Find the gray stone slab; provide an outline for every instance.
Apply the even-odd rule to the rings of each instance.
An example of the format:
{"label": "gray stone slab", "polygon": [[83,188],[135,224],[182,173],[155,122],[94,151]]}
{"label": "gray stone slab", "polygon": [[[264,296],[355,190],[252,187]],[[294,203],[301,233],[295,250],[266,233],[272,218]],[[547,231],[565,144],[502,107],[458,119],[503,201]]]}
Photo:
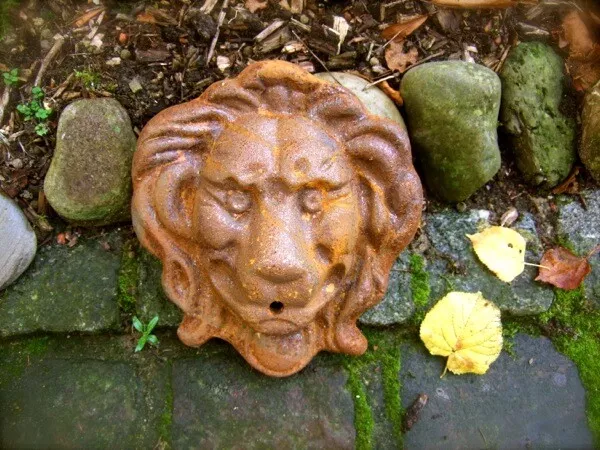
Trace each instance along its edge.
{"label": "gray stone slab", "polygon": [[[502,310],[515,315],[537,314],[549,309],[554,298],[553,290],[549,286],[534,280],[537,275],[537,268],[526,265],[525,271],[510,283],[506,283],[497,278],[485,265],[479,261],[466,234],[476,233],[488,225],[489,212],[484,210],[474,210],[463,214],[450,209],[427,215],[425,230],[434,251],[426,254],[427,270],[430,274],[431,292],[430,301],[436,302],[449,291],[455,290],[470,292],[481,291],[486,298],[494,302]],[[541,258],[542,247],[536,232],[533,217],[525,212],[522,219],[513,227],[527,239],[526,261],[537,263]]]}
{"label": "gray stone slab", "polygon": [[[600,243],[600,189],[581,194],[585,201],[585,208],[578,199],[564,198],[563,203],[559,208],[559,214],[557,226],[557,231],[563,240],[572,246],[576,253],[582,256],[587,254]],[[600,306],[600,252],[588,259],[592,267],[592,272],[585,278],[584,285],[586,297]]]}
{"label": "gray stone slab", "polygon": [[305,370],[292,377],[280,379],[267,377],[253,370],[226,345],[212,347],[215,352],[204,352],[196,357],[175,362],[173,369],[174,408],[172,433],[174,449],[254,449],[258,448],[347,449],[354,448],[355,437],[353,400],[346,389],[347,375],[340,364],[329,364],[330,358],[317,357]]}
{"label": "gray stone slab", "polygon": [[136,400],[137,382],[133,370],[125,364],[94,361],[77,362],[61,360],[49,360],[28,368],[18,381],[6,389],[0,390],[0,404],[3,412],[0,417],[0,447],[7,448],[132,448],[137,416]]}
{"label": "gray stone slab", "polygon": [[[117,230],[107,235],[92,239],[81,239],[75,247],[61,246],[55,244],[42,247],[30,267],[18,281],[0,293],[0,336],[5,336],[30,333],[38,331],[63,332],[81,331],[86,332],[95,332],[116,329],[119,323],[119,310],[117,302],[117,281],[121,258],[122,237]],[[100,242],[109,242],[110,250],[104,249]]]}
{"label": "gray stone slab", "polygon": [[406,250],[398,257],[391,270],[389,278],[388,288],[384,297],[381,302],[366,312],[360,317],[359,322],[365,325],[382,326],[405,323],[413,314],[415,309],[411,291],[411,275],[409,265],[409,255]]}
{"label": "gray stone slab", "polygon": [[183,317],[182,311],[166,297],[161,284],[162,266],[161,262],[147,251],[142,250],[140,254],[139,263],[139,273],[138,296],[136,307],[138,316],[145,322],[150,321],[154,316],[158,315],[160,319],[157,327],[178,327]]}
{"label": "gray stone slab", "polygon": [[403,385],[402,400],[406,408],[423,392],[430,398],[417,423],[404,437],[405,448],[434,449],[496,448],[503,449],[528,448],[593,448],[593,442],[585,414],[585,393],[574,363],[556,351],[547,338],[516,335],[514,349],[516,354],[514,358],[503,352],[485,376],[469,375],[456,376],[449,373],[440,379],[446,359],[429,355],[421,344],[407,344],[403,346],[401,378]]}

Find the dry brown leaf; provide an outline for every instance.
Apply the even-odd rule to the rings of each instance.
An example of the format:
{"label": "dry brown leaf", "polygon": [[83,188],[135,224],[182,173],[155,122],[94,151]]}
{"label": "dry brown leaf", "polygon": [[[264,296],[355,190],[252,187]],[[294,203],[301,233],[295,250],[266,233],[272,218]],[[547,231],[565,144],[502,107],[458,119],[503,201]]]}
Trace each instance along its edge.
{"label": "dry brown leaf", "polygon": [[573,81],[575,88],[580,91],[584,91],[595,84],[600,78],[600,43],[595,41],[592,34],[578,11],[573,10],[564,17],[559,35],[559,44],[564,47],[569,46],[569,56],[567,59],[566,64]]}
{"label": "dry brown leaf", "polygon": [[404,42],[391,41],[385,51],[385,58],[387,65],[390,70],[395,70],[403,74],[408,68],[410,66],[414,65],[417,61],[419,56],[418,51],[415,47],[411,47],[408,51],[405,51],[404,46]]}
{"label": "dry brown leaf", "polygon": [[379,88],[398,106],[402,106],[403,104],[403,100],[399,91],[392,88],[387,81],[382,81],[382,82],[378,84]]}
{"label": "dry brown leaf", "polygon": [[546,282],[562,289],[569,290],[576,289],[590,272],[591,268],[588,259],[594,252],[590,253],[587,257],[579,257],[562,247],[558,247],[545,252],[540,263],[541,266],[536,280]]}
{"label": "dry brown leaf", "polygon": [[454,8],[504,8],[514,6],[520,3],[537,4],[539,0],[431,0],[432,3],[436,5]]}
{"label": "dry brown leaf", "polygon": [[74,23],[75,27],[79,28],[87,24],[90,20],[94,18],[106,9],[102,6],[100,7],[93,8],[87,11],[77,18]]}
{"label": "dry brown leaf", "polygon": [[577,176],[579,172],[579,168],[575,166],[568,178],[562,183],[553,189],[552,193],[556,195],[565,193],[572,194],[579,194],[579,184],[577,180]]}
{"label": "dry brown leaf", "polygon": [[426,15],[421,15],[413,18],[407,21],[393,24],[385,28],[381,33],[382,38],[387,41],[392,39],[397,42],[401,41],[417,29],[427,20],[428,16]]}
{"label": "dry brown leaf", "polygon": [[254,13],[260,10],[265,9],[268,5],[268,1],[266,0],[245,0],[245,7],[252,13]]}

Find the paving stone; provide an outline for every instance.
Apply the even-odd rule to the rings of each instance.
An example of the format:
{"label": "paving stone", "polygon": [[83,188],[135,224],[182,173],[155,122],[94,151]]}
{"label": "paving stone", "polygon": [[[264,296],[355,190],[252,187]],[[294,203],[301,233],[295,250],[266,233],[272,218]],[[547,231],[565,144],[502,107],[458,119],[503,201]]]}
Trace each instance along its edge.
{"label": "paving stone", "polygon": [[592,437],[585,414],[585,393],[574,363],[556,351],[547,338],[516,335],[514,349],[516,354],[514,358],[503,352],[485,376],[447,374],[444,378],[440,378],[445,363],[443,358],[430,356],[421,344],[409,344],[403,345],[401,379],[403,383],[402,401],[405,408],[409,406],[422,393],[428,394],[428,402],[421,414],[420,419],[404,437],[405,448],[451,449],[482,448],[514,449],[519,448],[594,448]]}
{"label": "paving stone", "polygon": [[[96,332],[118,328],[119,321],[119,310],[117,302],[117,280],[121,257],[122,238],[117,230],[108,235],[92,239],[81,239],[75,247],[62,246],[55,244],[42,247],[30,267],[18,281],[0,293],[0,336],[32,333],[37,331],[64,332],[80,331],[87,332]],[[111,248],[108,252],[101,245],[102,240],[108,242]]]}
{"label": "paving stone", "polygon": [[136,308],[138,316],[146,323],[151,320],[154,316],[158,315],[160,319],[158,327],[178,327],[184,315],[179,308],[166,297],[161,284],[162,266],[162,262],[146,251],[142,249],[139,260],[139,273],[138,296]]}
{"label": "paving stone", "polygon": [[3,369],[0,382],[0,448],[28,449],[39,448],[123,449],[154,448],[160,441],[159,433],[168,386],[168,367],[155,365],[150,354],[133,356],[132,345],[124,346],[121,339],[104,337],[93,340],[86,338],[73,338],[69,341],[62,337],[63,342],[45,338],[30,339],[15,343],[0,345],[0,365]]}
{"label": "paving stone", "polygon": [[[600,190],[595,190],[582,193],[586,206],[585,210],[579,199],[564,198],[563,203],[559,208],[557,231],[560,237],[570,245],[576,253],[582,256],[587,254],[600,243]],[[584,286],[586,297],[600,306],[600,254],[597,253],[589,259],[593,271],[584,279]]]}
{"label": "paving stone", "polygon": [[266,377],[253,370],[224,343],[211,353],[204,351],[195,358],[177,361],[173,367],[174,406],[172,435],[174,449],[211,448],[247,449],[254,448],[326,448],[330,449],[353,448],[355,439],[353,401],[349,392],[345,388],[347,376],[340,363],[330,364],[335,359],[325,356],[319,356],[304,370],[292,377],[279,379]]}
{"label": "paving stone", "polygon": [[405,251],[399,256],[391,270],[387,292],[381,302],[366,312],[360,317],[359,322],[364,325],[383,326],[405,323],[413,314],[415,309],[411,291],[411,276],[409,266],[409,253]]}
{"label": "paving stone", "polygon": [[[430,274],[431,294],[431,302],[436,302],[449,291],[454,290],[470,292],[482,291],[484,297],[497,304],[500,309],[516,315],[537,314],[547,310],[551,305],[554,298],[553,290],[548,286],[534,280],[537,275],[537,268],[529,266],[510,284],[500,280],[478,260],[466,235],[476,233],[488,223],[489,211],[477,210],[461,213],[448,209],[440,212],[428,215],[425,227],[425,231],[434,250],[427,255],[427,270]],[[542,248],[536,233],[534,219],[526,212],[515,227],[528,241],[526,260],[536,262],[540,261]]]}

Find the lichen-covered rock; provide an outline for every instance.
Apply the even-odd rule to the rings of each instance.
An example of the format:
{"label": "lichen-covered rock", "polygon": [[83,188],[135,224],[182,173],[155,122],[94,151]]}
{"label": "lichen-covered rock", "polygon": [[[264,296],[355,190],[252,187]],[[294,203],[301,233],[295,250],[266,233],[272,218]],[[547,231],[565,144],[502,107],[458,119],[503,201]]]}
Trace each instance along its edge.
{"label": "lichen-covered rock", "polygon": [[[567,244],[574,252],[581,256],[585,256],[600,243],[600,190],[595,190],[582,193],[585,204],[585,209],[579,200],[570,198],[566,199],[563,204],[559,206],[559,213],[557,227],[557,231],[561,240]],[[589,260],[593,271],[584,279],[584,288],[586,297],[600,307],[600,254],[596,253]]]}
{"label": "lichen-covered rock", "polygon": [[56,149],[44,183],[44,190],[49,202],[56,212],[69,222],[80,225],[104,225],[126,220],[130,217],[131,179],[131,162],[136,143],[130,120],[124,108],[115,99],[93,99],[77,101],[69,105],[61,114],[58,125]]}
{"label": "lichen-covered rock", "polygon": [[458,61],[425,63],[408,71],[402,80],[401,91],[405,104],[410,136],[414,152],[422,167],[426,183],[433,194],[446,201],[463,201],[493,177],[500,167],[500,155],[497,139],[497,124],[501,93],[500,80],[494,72],[480,65]]}
{"label": "lichen-covered rock", "polygon": [[378,304],[366,312],[360,317],[359,322],[364,325],[383,326],[405,323],[413,314],[415,309],[411,291],[411,276],[410,272],[408,252],[404,251],[399,257],[392,268],[389,277],[388,289],[382,301]]}
{"label": "lichen-covered rock", "polygon": [[596,180],[600,183],[600,81],[586,94],[582,114],[582,133],[581,144],[579,148],[579,155],[583,163],[587,169]]}
{"label": "lichen-covered rock", "polygon": [[89,239],[81,238],[76,246],[72,248],[64,245],[49,245],[41,248],[27,272],[16,282],[0,293],[0,337],[33,333],[41,331],[54,332],[94,332],[117,329],[119,325],[119,314],[117,285],[121,257],[122,237],[117,231],[99,238]]}
{"label": "lichen-covered rock", "polygon": [[364,79],[358,76],[352,74],[341,72],[322,72],[314,75],[320,79],[334,83],[338,83],[349,90],[358,97],[371,114],[375,115],[395,121],[406,131],[406,126],[402,117],[398,109],[392,100],[382,91],[376,86],[365,87],[370,83]]}
{"label": "lichen-covered rock", "polygon": [[1,193],[0,194],[0,291],[19,277],[28,267],[36,254],[37,244],[36,236],[25,216],[15,202]]}
{"label": "lichen-covered rock", "polygon": [[[553,290],[547,285],[534,281],[538,271],[535,267],[527,266],[524,272],[509,284],[501,281],[478,260],[466,235],[475,233],[489,225],[489,211],[477,210],[462,214],[452,210],[446,210],[427,216],[425,231],[434,250],[428,258],[427,270],[430,274],[431,290],[430,300],[434,304],[449,291],[482,292],[485,298],[491,300],[502,310],[515,315],[528,315],[541,313],[549,309],[554,298]],[[526,261],[538,262],[542,255],[542,247],[536,232],[534,218],[526,212],[514,227],[527,241]]]}
{"label": "lichen-covered rock", "polygon": [[539,42],[529,42],[520,44],[511,50],[501,72],[502,86],[502,102],[501,119],[507,132],[511,135],[518,168],[528,183],[545,187],[554,187],[568,175],[575,160],[575,126],[573,121],[565,117],[559,110],[563,87],[563,62],[550,46]]}

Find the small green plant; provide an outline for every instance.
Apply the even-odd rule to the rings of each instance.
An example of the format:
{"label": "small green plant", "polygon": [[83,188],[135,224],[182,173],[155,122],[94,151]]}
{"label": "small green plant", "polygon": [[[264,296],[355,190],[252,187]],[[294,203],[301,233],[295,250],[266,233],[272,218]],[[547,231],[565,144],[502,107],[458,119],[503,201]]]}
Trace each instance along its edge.
{"label": "small green plant", "polygon": [[138,341],[135,352],[141,351],[145,346],[147,341],[148,342],[156,347],[159,342],[155,334],[151,334],[153,330],[159,321],[159,317],[155,316],[147,325],[144,325],[135,315],[132,320],[134,328],[142,334]]}
{"label": "small green plant", "polygon": [[21,104],[17,105],[17,109],[24,117],[25,121],[35,120],[37,123],[35,127],[35,132],[40,136],[48,135],[49,129],[47,121],[53,111],[52,109],[44,106],[43,100],[45,95],[43,90],[39,87],[34,87],[32,90],[32,100],[27,104]]}
{"label": "small green plant", "polygon": [[18,75],[18,69],[15,68],[3,73],[2,76],[3,74],[4,83],[8,86],[16,85],[17,84],[19,80]]}
{"label": "small green plant", "polygon": [[79,71],[75,70],[75,77],[80,80],[84,87],[88,90],[94,90],[98,88],[100,84],[100,77],[97,73],[87,70]]}

